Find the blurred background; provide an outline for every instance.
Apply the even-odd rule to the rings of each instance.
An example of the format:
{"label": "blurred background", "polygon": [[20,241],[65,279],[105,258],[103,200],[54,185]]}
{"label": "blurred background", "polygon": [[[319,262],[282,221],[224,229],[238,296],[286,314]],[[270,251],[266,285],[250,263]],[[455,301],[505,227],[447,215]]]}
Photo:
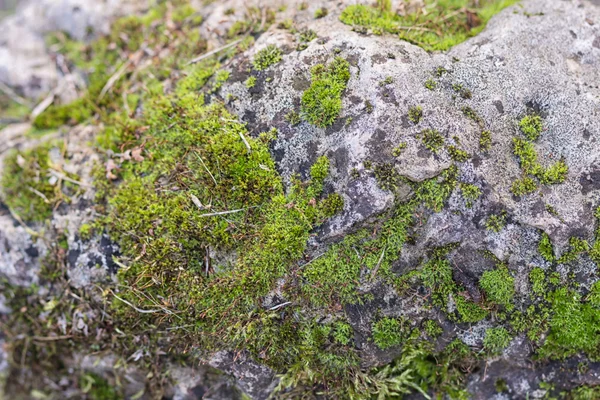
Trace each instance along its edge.
{"label": "blurred background", "polygon": [[1,19],[8,15],[12,13],[14,9],[19,2],[23,2],[25,0],[0,0],[0,19]]}

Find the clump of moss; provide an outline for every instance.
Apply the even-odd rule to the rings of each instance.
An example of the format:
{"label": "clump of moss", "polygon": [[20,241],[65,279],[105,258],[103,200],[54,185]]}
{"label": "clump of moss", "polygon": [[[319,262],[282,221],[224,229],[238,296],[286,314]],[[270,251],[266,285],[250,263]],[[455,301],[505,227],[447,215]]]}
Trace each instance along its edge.
{"label": "clump of moss", "polygon": [[510,343],[511,337],[508,331],[503,327],[499,327],[495,328],[491,328],[487,329],[483,343],[484,349],[490,354],[500,354],[508,345]]}
{"label": "clump of moss", "polygon": [[589,246],[588,242],[583,239],[576,237],[571,237],[569,240],[569,249],[558,258],[557,263],[568,263],[576,260],[580,255],[589,251]]}
{"label": "clump of moss", "polygon": [[372,335],[373,341],[376,345],[378,347],[383,350],[402,344],[407,335],[406,334],[404,326],[407,322],[401,319],[385,317],[373,323],[372,328]]}
{"label": "clump of moss", "polygon": [[256,53],[252,62],[254,69],[258,71],[262,71],[266,69],[272,65],[279,63],[282,59],[282,54],[280,49],[274,45],[268,45],[268,46]]}
{"label": "clump of moss", "polygon": [[408,115],[408,119],[415,124],[419,124],[423,117],[423,110],[421,106],[414,106],[409,109]]}
{"label": "clump of moss", "polygon": [[542,119],[539,115],[535,114],[530,114],[523,117],[519,123],[519,126],[522,132],[527,138],[529,140],[534,141],[538,139],[540,135],[543,130],[543,123]]}
{"label": "clump of moss", "polygon": [[392,149],[392,155],[395,157],[399,157],[406,148],[408,143],[402,142]]}
{"label": "clump of moss", "polygon": [[[69,197],[64,194],[63,190],[70,190],[73,195],[77,187],[67,180],[75,180],[77,177],[62,170],[60,165],[54,165],[50,157],[50,153],[53,149],[60,153],[62,150],[61,146],[54,147],[50,142],[26,151],[13,151],[5,160],[1,183],[4,195],[3,202],[14,212],[25,221],[39,222],[49,217],[56,206],[62,201],[69,202]],[[66,181],[60,177],[67,177]]]}
{"label": "clump of moss", "polygon": [[297,49],[298,51],[302,51],[306,49],[308,47],[308,43],[317,38],[317,33],[310,29],[305,29],[300,32],[298,39],[299,43],[298,42]]}
{"label": "clump of moss", "polygon": [[387,76],[384,80],[379,83],[379,86],[385,86],[393,83],[394,81],[393,77],[389,76]]}
{"label": "clump of moss", "polygon": [[[426,13],[420,9],[405,15],[396,14],[383,0],[372,6],[359,4],[346,7],[339,18],[342,22],[353,27],[358,30],[365,31],[369,29],[375,34],[381,34],[385,32],[398,35],[399,38],[420,46],[428,51],[445,50],[475,35],[482,30],[489,19],[496,13],[515,2],[511,0],[505,1],[491,1],[481,2],[475,6],[466,0],[446,0],[440,1],[426,0],[423,7],[428,9]],[[418,27],[423,29],[410,29],[413,27]]]}
{"label": "clump of moss", "polygon": [[546,276],[544,270],[538,267],[535,267],[530,271],[529,276],[529,280],[531,284],[532,292],[537,295],[542,295],[546,293],[547,287],[546,280],[545,282]]}
{"label": "clump of moss", "polygon": [[455,303],[457,311],[459,315],[458,321],[465,323],[475,323],[487,317],[488,311],[484,309],[479,305],[471,301],[460,295],[456,295],[455,298]]}
{"label": "clump of moss", "polygon": [[87,98],[82,98],[68,104],[60,105],[51,105],[42,113],[35,118],[33,122],[33,126],[38,129],[54,129],[64,125],[75,125],[83,122],[91,117],[93,113],[91,108],[89,106],[89,102]]}
{"label": "clump of moss", "polygon": [[553,263],[555,259],[554,254],[552,243],[549,236],[543,231],[540,241],[538,245],[538,250],[540,254],[545,260]]}
{"label": "clump of moss", "polygon": [[394,191],[397,187],[401,181],[401,177],[395,168],[393,164],[389,163],[378,163],[374,169],[375,177],[379,185],[382,189],[387,190]]}
{"label": "clump of moss", "polygon": [[328,15],[328,11],[327,8],[323,7],[321,7],[316,10],[314,14],[315,19],[319,19],[324,17]]}
{"label": "clump of moss", "polygon": [[463,99],[471,99],[472,97],[472,93],[470,89],[466,88],[461,84],[454,84],[452,87],[454,91],[458,93]]}
{"label": "clump of moss", "polygon": [[308,122],[316,126],[324,128],[332,124],[337,119],[342,107],[341,97],[345,89],[350,76],[349,63],[341,57],[336,57],[331,63],[326,66],[322,64],[315,65],[311,70],[312,78],[312,82],[310,88],[303,93],[301,101],[303,118]]}
{"label": "clump of moss", "polygon": [[511,191],[514,195],[519,196],[530,194],[536,191],[537,187],[537,184],[535,180],[527,176],[522,178],[514,181],[511,187]]}
{"label": "clump of moss", "polygon": [[481,189],[477,186],[473,184],[469,184],[462,182],[460,184],[460,188],[464,198],[466,199],[466,206],[470,209],[472,206],[474,201],[476,201],[482,194]]}
{"label": "clump of moss", "polygon": [[489,216],[486,221],[485,224],[487,230],[493,232],[497,233],[501,231],[504,227],[506,223],[506,217],[504,213],[500,214],[494,214]]}
{"label": "clump of moss", "polygon": [[513,301],[515,293],[514,284],[514,279],[510,274],[507,267],[505,265],[501,264],[497,269],[484,272],[479,282],[480,287],[485,291],[488,299],[495,303],[504,307],[509,311],[514,308]]}
{"label": "clump of moss", "polygon": [[254,87],[256,85],[257,79],[255,76],[249,76],[245,82],[245,84],[246,88],[250,89]]}
{"label": "clump of moss", "polygon": [[447,149],[449,154],[452,159],[453,160],[457,162],[465,162],[470,158],[469,154],[465,151],[453,145],[449,145]]}
{"label": "clump of moss", "polygon": [[479,116],[475,110],[468,106],[464,106],[461,110],[462,110],[463,114],[468,118],[479,124],[483,124],[483,119]]}
{"label": "clump of moss", "polygon": [[86,394],[91,400],[118,400],[123,399],[123,397],[116,388],[108,383],[107,380],[96,374],[90,373],[86,373],[81,376],[79,383],[82,393]]}
{"label": "clump of moss", "polygon": [[433,78],[429,78],[424,84],[427,89],[431,90],[435,90],[437,87],[438,83]]}
{"label": "clump of moss", "polygon": [[550,185],[563,183],[566,179],[568,172],[568,167],[564,160],[560,160],[546,169],[539,175],[539,179],[542,184],[546,184]]}
{"label": "clump of moss", "polygon": [[444,138],[438,130],[432,129],[426,129],[420,132],[420,138],[423,143],[427,149],[434,153],[436,153],[443,147],[444,143]]}
{"label": "clump of moss", "polygon": [[297,125],[301,122],[301,118],[299,114],[296,111],[292,110],[286,114],[285,117],[286,121],[292,125],[293,126]]}
{"label": "clump of moss", "polygon": [[492,143],[492,136],[490,131],[489,130],[485,130],[481,132],[479,142],[480,149],[485,152],[489,151],[491,147]]}
{"label": "clump of moss", "polygon": [[442,334],[443,333],[443,329],[442,328],[436,321],[432,320],[426,320],[423,325],[423,328],[427,335],[432,338],[436,338]]}

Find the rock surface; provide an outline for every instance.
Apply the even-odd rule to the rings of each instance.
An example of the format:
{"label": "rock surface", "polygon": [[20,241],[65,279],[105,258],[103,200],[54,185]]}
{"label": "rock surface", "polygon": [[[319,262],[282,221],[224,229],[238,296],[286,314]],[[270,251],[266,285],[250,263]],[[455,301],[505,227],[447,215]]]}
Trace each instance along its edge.
{"label": "rock surface", "polygon": [[[350,1],[329,2],[329,16],[313,21],[316,4],[297,16],[297,21],[315,31],[318,37],[303,51],[295,51],[294,35],[273,25],[252,47],[226,67],[232,74],[218,94],[254,135],[274,127],[280,132],[271,149],[278,169],[288,184],[296,173],[306,179],[310,167],[320,155],[328,155],[333,167],[326,191],[342,194],[345,210],[320,228],[311,240],[311,251],[316,253],[384,213],[398,200],[411,197],[409,185],[400,185],[395,194],[381,188],[372,169],[364,164],[390,164],[398,174],[416,182],[437,176],[454,162],[445,148],[435,155],[418,138],[423,129],[439,130],[447,144],[454,144],[473,156],[460,164],[460,182],[477,185],[484,194],[470,206],[456,189],[441,212],[431,214],[416,230],[418,241],[406,244],[393,270],[400,273],[418,265],[429,248],[461,243],[447,255],[454,269],[454,279],[460,282],[474,299],[481,295],[476,285],[483,273],[494,267],[478,251],[488,250],[505,263],[515,278],[516,297],[523,298],[531,291],[528,275],[535,266],[547,270],[551,265],[537,251],[542,231],[550,236],[557,257],[567,250],[571,236],[592,240],[595,228],[594,210],[600,203],[600,2],[576,0],[562,1],[526,0],[519,6],[509,7],[494,17],[483,32],[446,52],[430,53],[390,35],[364,35],[339,22],[339,13]],[[44,43],[43,34],[60,29],[84,41],[90,32],[105,32],[111,19],[136,8],[137,2],[62,0],[34,2],[0,24],[0,80],[24,96],[36,100],[55,88],[61,74]],[[24,227],[4,208],[0,217],[0,275],[12,284],[25,286],[36,283],[41,261],[56,230],[67,231],[69,280],[75,288],[89,287],[113,276],[118,267],[111,257],[120,251],[105,234],[84,242],[76,235],[81,225],[94,219],[94,189],[88,188],[69,206],[56,210],[48,226]],[[541,398],[540,383],[550,380],[565,388],[600,384],[600,365],[591,362],[581,374],[561,373],[566,365],[577,367],[579,358],[533,365],[526,337],[517,335],[503,353],[478,367],[469,378],[468,388],[474,399]],[[208,364],[233,378],[215,377],[212,368],[173,368],[173,399],[236,398],[243,393],[255,399],[267,398],[278,382],[272,370],[243,355],[217,353]],[[444,320],[441,310],[425,309],[425,300],[402,298],[387,287],[366,284],[362,289],[375,295],[371,301],[347,307],[346,312],[355,332],[355,340],[364,368],[386,364],[400,354],[398,350],[382,351],[369,339],[374,310],[393,317],[406,316],[416,325],[426,319]],[[336,54],[350,61],[351,78],[344,93],[342,114],[332,126],[322,129],[303,122],[293,127],[285,118],[291,110],[299,111],[302,93],[310,86],[312,65],[330,62]],[[518,121],[532,110],[543,117],[545,129],[534,145],[540,164],[546,167],[561,159],[569,166],[565,183],[540,186],[533,194],[517,196],[511,192],[512,183],[524,175],[513,151],[513,138],[520,136]],[[92,181],[92,166],[100,157],[89,145],[96,128],[83,126],[55,134],[68,143],[63,168],[80,176],[86,188]],[[228,30],[226,10],[241,8],[241,2],[226,1],[198,7],[206,18],[201,30],[217,44],[219,32]],[[584,290],[598,280],[596,264],[586,256],[558,269],[563,279],[573,273]],[[281,62],[262,72],[248,72],[253,55],[271,43],[286,50]],[[0,131],[3,158],[8,148],[32,146],[39,142],[26,136],[22,126],[12,125]],[[480,349],[486,329],[494,325],[487,319],[454,333],[467,345]],[[485,228],[487,217],[504,212],[508,215],[504,229],[497,233]],[[145,379],[132,372],[127,395],[134,396]],[[480,150],[481,130],[490,130],[493,144],[487,153]],[[409,108],[417,106],[423,107],[423,121],[417,125],[408,119]],[[510,396],[496,394],[496,379],[501,376],[508,383]],[[471,90],[472,98],[460,98],[452,86],[458,84]],[[480,124],[466,116],[462,108],[469,107],[484,121]],[[102,366],[89,360],[75,360],[101,374]],[[252,74],[258,79],[255,88],[248,90],[244,81]],[[407,143],[400,157],[392,153],[399,143]],[[431,77],[439,84],[429,91],[424,84]],[[0,371],[7,368],[0,351]],[[437,76],[440,66],[446,71]]]}

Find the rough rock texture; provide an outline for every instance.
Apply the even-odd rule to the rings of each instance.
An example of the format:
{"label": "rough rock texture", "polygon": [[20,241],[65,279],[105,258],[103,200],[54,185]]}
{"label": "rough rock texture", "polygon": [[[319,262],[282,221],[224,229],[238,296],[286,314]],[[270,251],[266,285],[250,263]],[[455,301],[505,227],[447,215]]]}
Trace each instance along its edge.
{"label": "rough rock texture", "polygon": [[[79,40],[88,40],[100,34],[108,33],[111,20],[117,16],[135,12],[146,2],[135,0],[103,0],[99,1],[79,0],[43,0],[23,3],[17,13],[0,21],[0,82],[11,87],[25,97],[36,99],[45,95],[51,90],[55,89],[63,76],[69,74],[61,60],[55,60],[45,45],[45,35],[52,32],[62,31]],[[72,100],[75,94],[65,94],[65,101]]]}
{"label": "rough rock texture", "polygon": [[[477,250],[488,250],[505,262],[515,277],[517,297],[529,293],[528,275],[533,267],[549,268],[537,249],[542,230],[551,237],[557,255],[565,251],[570,237],[593,238],[594,209],[600,202],[600,11],[599,2],[526,0],[522,7],[510,7],[493,18],[482,33],[444,53],[432,54],[390,35],[369,36],[354,32],[338,20],[340,10],[351,1],[329,2],[329,16],[313,21],[314,5],[298,17],[298,23],[305,23],[319,35],[304,51],[296,52],[292,34],[273,26],[248,52],[228,66],[232,76],[219,93],[230,109],[246,122],[252,135],[276,127],[280,133],[272,148],[279,170],[288,183],[294,173],[306,177],[310,166],[323,153],[331,159],[333,168],[327,191],[341,193],[345,202],[344,211],[321,228],[311,243],[313,251],[320,250],[389,209],[395,200],[410,197],[410,189],[401,185],[396,195],[380,188],[372,170],[363,163],[391,163],[399,174],[417,182],[436,176],[453,163],[446,149],[433,155],[416,136],[424,129],[437,129],[449,144],[455,143],[474,157],[460,165],[460,181],[479,186],[484,194],[469,208],[457,189],[442,212],[433,214],[416,231],[419,241],[407,244],[393,269],[399,273],[418,263],[426,249],[460,241],[461,245],[449,254],[456,280],[466,287],[472,299],[481,296],[476,285],[483,272],[494,267]],[[30,99],[43,96],[56,86],[60,74],[43,41],[43,33],[62,29],[78,39],[88,39],[89,27],[95,32],[104,32],[111,17],[129,11],[135,2],[110,1],[104,4],[79,0],[49,1],[34,2],[0,24],[0,80]],[[119,252],[106,235],[84,240],[76,236],[80,226],[93,219],[93,189],[88,188],[71,204],[57,210],[47,227],[38,226],[39,238],[3,209],[0,214],[0,274],[14,285],[33,284],[53,230],[67,231],[69,279],[74,287],[88,287],[113,275],[117,268],[111,256]],[[502,354],[472,373],[468,388],[475,398],[507,398],[495,393],[495,377],[502,376],[510,385],[510,398],[543,397],[537,389],[542,381],[555,380],[571,387],[580,384],[600,384],[599,365],[591,363],[587,372],[575,375],[561,373],[562,363],[554,362],[531,366],[531,350],[523,336],[516,337]],[[278,382],[273,371],[245,357],[222,352],[213,357],[208,365],[233,376],[224,380],[208,367],[196,369],[173,367],[173,399],[216,398],[238,398],[243,393],[257,399],[266,398]],[[285,117],[292,110],[299,111],[302,92],[310,86],[310,69],[314,64],[331,61],[338,54],[351,63],[351,78],[343,97],[343,113],[333,125],[323,130],[304,122],[292,127]],[[379,350],[369,338],[374,308],[389,316],[406,316],[416,322],[426,319],[443,319],[439,310],[422,311],[425,299],[403,299],[385,286],[367,285],[361,289],[374,293],[373,301],[346,307],[364,367],[385,364],[399,353]],[[509,188],[523,174],[513,153],[512,138],[519,136],[518,122],[531,108],[542,116],[546,128],[534,146],[543,167],[563,158],[570,170],[564,184],[542,186],[533,194],[516,197]],[[54,134],[69,143],[63,169],[78,174],[85,186],[91,182],[91,168],[98,155],[87,145],[94,137],[94,127],[82,127]],[[199,9],[207,17],[201,29],[207,37],[220,30],[224,33],[234,20],[225,10],[241,8],[241,1],[223,1]],[[258,84],[250,91],[245,86],[253,54],[271,43],[287,50],[281,63],[255,74]],[[11,147],[29,147],[38,142],[25,136],[27,126],[13,125],[0,131],[2,154]],[[558,266],[564,278],[571,271],[585,289],[596,280],[596,265],[584,256],[569,269]],[[456,333],[468,345],[479,348],[491,321],[485,320]],[[504,211],[509,215],[505,228],[499,233],[486,230],[486,217]],[[73,361],[99,373],[114,360],[106,358],[97,362],[87,359]],[[480,133],[484,129],[492,132],[492,148],[485,154],[479,150]],[[145,379],[132,370],[127,394],[133,396]],[[408,119],[408,110],[415,106],[423,107],[424,119],[418,126]],[[457,83],[472,90],[472,99],[461,99],[452,88]],[[483,127],[467,117],[461,109],[468,105],[483,119]],[[391,152],[402,141],[408,145],[398,158]],[[439,82],[434,90],[427,89],[423,83],[433,77]],[[439,77],[434,76],[439,66],[448,70]],[[0,372],[7,366],[0,351]],[[0,313],[10,312],[0,300]],[[580,360],[573,358],[566,364],[576,366]]]}

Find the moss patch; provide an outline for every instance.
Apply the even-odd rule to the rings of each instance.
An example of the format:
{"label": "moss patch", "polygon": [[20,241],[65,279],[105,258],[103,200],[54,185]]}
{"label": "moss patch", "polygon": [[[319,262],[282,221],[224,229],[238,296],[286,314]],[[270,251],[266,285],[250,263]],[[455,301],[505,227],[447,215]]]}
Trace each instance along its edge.
{"label": "moss patch", "polygon": [[477,2],[477,6],[466,0],[446,0],[440,1],[426,0],[423,6],[416,11],[403,16],[398,14],[388,6],[385,1],[380,1],[378,6],[354,5],[346,7],[340,16],[340,20],[344,23],[360,29],[369,29],[375,34],[389,33],[398,35],[402,39],[420,46],[428,51],[445,50],[479,33],[485,26],[487,22],[492,16],[506,7],[515,3],[515,0],[489,0]]}
{"label": "moss patch", "polygon": [[282,55],[281,50],[274,45],[269,45],[258,52],[254,57],[252,62],[254,69],[258,71],[262,71],[266,69],[272,65],[279,63],[282,59]]}
{"label": "moss patch", "polygon": [[336,57],[331,63],[326,66],[322,64],[315,65],[311,70],[312,80],[311,86],[303,93],[301,102],[303,118],[308,122],[316,126],[323,128],[332,125],[337,118],[342,108],[342,104],[341,97],[345,89],[350,76],[349,63],[341,57]]}

